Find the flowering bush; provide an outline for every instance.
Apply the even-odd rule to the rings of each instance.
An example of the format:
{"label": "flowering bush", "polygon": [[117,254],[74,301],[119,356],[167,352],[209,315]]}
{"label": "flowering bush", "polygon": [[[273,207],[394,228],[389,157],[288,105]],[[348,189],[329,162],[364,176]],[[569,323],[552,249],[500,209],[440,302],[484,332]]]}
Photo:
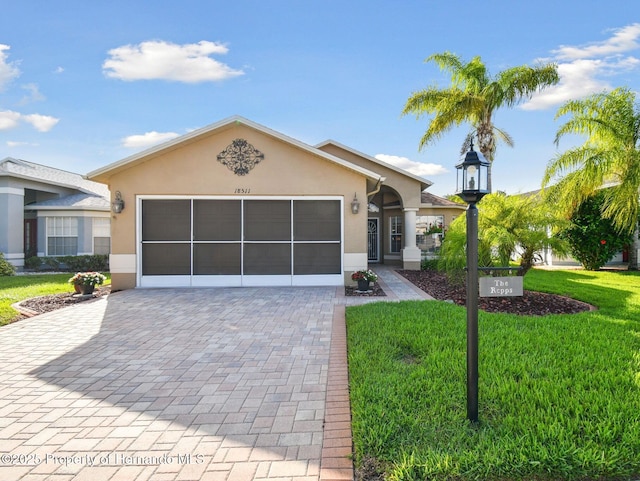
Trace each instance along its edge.
{"label": "flowering bush", "polygon": [[378,277],[372,270],[360,270],[353,272],[353,273],[351,277],[354,281],[362,280],[366,280],[370,282],[374,282],[377,281]]}
{"label": "flowering bush", "polygon": [[94,286],[103,284],[106,279],[106,277],[100,273],[96,272],[78,272],[72,277],[67,281],[74,285],[90,285]]}

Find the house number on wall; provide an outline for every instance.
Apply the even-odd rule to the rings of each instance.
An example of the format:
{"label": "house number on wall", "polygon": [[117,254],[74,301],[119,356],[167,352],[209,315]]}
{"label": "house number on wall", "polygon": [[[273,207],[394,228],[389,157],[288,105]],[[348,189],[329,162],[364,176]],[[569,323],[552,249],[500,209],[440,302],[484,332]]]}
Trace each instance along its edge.
{"label": "house number on wall", "polygon": [[249,194],[251,190],[250,188],[236,188],[234,191],[235,194]]}

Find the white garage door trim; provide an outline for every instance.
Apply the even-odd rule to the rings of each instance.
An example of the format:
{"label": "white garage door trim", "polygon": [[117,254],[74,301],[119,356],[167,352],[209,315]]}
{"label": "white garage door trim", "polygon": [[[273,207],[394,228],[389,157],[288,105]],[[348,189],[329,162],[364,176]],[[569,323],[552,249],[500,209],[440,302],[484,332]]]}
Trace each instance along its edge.
{"label": "white garage door trim", "polygon": [[[136,201],[137,287],[229,287],[252,286],[340,286],[344,284],[344,197],[336,196],[178,196],[155,195],[138,195]],[[324,244],[339,243],[340,261],[339,273],[323,274],[293,274],[295,245],[306,244],[313,244],[314,241],[296,241],[293,236],[294,220],[293,214],[290,219],[292,235],[290,240],[285,240],[279,243],[291,245],[291,274],[285,275],[257,275],[241,274],[245,272],[244,259],[244,246],[252,243],[261,244],[245,240],[244,225],[244,209],[245,201],[288,201],[293,212],[294,201],[298,200],[317,201],[339,201],[340,230],[339,241],[317,241]],[[142,235],[143,217],[142,209],[144,200],[189,200],[191,208],[191,240],[183,241],[184,245],[189,245],[191,260],[191,271],[189,275],[143,275],[143,239]],[[194,238],[193,231],[195,223],[193,219],[193,208],[195,200],[228,200],[241,201],[242,231],[241,238],[238,242],[240,245],[242,262],[240,275],[194,275],[194,245],[199,244]],[[163,242],[151,242],[159,245]]]}

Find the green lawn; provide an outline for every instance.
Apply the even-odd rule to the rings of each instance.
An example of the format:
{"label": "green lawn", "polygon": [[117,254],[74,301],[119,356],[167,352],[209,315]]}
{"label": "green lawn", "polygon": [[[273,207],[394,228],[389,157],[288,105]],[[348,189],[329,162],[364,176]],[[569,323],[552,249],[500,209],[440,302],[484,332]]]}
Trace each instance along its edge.
{"label": "green lawn", "polygon": [[[44,274],[32,275],[4,276],[0,277],[0,326],[9,323],[20,314],[10,306],[13,304],[29,298],[46,295],[73,291],[73,286],[66,282],[74,273],[64,273],[62,274]],[[108,278],[106,284],[110,282]]]}
{"label": "green lawn", "polygon": [[389,480],[457,479],[462,480],[627,479],[631,476],[640,477],[640,272],[533,271],[525,276],[525,288],[571,296],[598,306],[598,311],[579,314],[536,317],[479,313],[479,410],[480,421],[477,426],[466,421],[466,311],[461,307],[437,301],[368,304],[347,309],[348,349],[356,467],[379,464]]}

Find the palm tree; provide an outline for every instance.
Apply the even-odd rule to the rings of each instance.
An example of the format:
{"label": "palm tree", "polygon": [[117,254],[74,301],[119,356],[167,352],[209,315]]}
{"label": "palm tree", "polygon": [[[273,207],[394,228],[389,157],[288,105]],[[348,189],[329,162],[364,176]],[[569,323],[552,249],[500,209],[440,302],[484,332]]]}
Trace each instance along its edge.
{"label": "palm tree", "polygon": [[[451,86],[443,90],[435,86],[413,93],[407,101],[403,111],[403,115],[411,113],[419,117],[425,114],[433,115],[428,127],[420,142],[420,149],[439,138],[454,127],[464,123],[471,124],[472,130],[463,143],[461,154],[468,150],[472,136],[476,135],[478,148],[488,161],[492,163],[495,157],[496,145],[498,139],[513,147],[513,141],[507,132],[496,127],[493,123],[494,112],[501,107],[512,107],[545,87],[557,84],[559,80],[556,64],[547,64],[536,67],[522,66],[515,67],[499,72],[494,78],[489,74],[486,67],[478,55],[465,64],[458,55],[448,52],[427,57],[426,62],[435,62],[441,70],[448,72],[451,77]],[[491,190],[491,173],[489,172],[488,186]]]}
{"label": "palm tree", "polygon": [[619,88],[612,91],[593,95],[584,99],[567,102],[557,111],[556,118],[566,115],[573,116],[557,130],[555,141],[557,146],[564,135],[575,134],[588,137],[584,144],[560,154],[548,164],[543,180],[543,187],[555,184],[548,190],[553,200],[569,217],[587,199],[604,186],[612,186],[604,190],[603,217],[610,219],[618,232],[635,233],[633,247],[630,252],[629,269],[638,269],[638,224],[640,205],[640,109],[633,92],[626,88]]}

